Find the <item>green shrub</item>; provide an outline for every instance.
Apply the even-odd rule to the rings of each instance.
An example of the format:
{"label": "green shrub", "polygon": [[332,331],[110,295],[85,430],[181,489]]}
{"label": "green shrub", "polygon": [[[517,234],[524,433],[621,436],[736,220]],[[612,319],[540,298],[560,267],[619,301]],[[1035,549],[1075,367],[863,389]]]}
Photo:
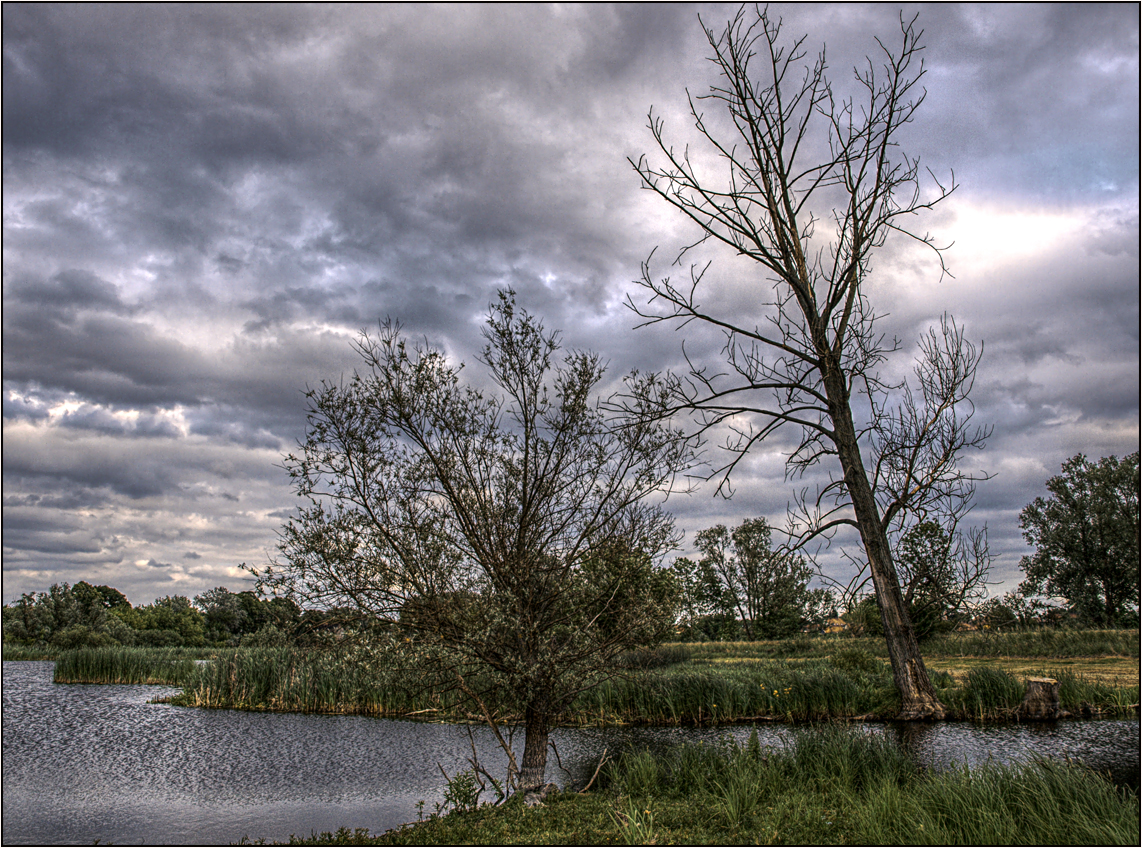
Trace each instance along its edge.
{"label": "green shrub", "polygon": [[676,643],[659,645],[654,648],[642,648],[624,652],[618,658],[616,663],[620,668],[629,669],[640,669],[659,668],[689,661],[692,655],[692,651],[688,645]]}

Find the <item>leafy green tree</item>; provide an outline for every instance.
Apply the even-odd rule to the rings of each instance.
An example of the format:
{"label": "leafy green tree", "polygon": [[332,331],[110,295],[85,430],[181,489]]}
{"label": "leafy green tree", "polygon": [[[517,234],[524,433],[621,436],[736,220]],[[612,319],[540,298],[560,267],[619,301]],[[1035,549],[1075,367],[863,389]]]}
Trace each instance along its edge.
{"label": "leafy green tree", "polygon": [[1138,620],[1140,559],[1139,554],[1139,451],[1119,461],[1114,455],[1092,463],[1081,453],[1063,463],[1062,474],[1047,480],[1050,498],[1037,497],[1020,513],[1020,523],[1026,540],[1036,551],[1020,561],[1027,578],[1019,587],[1024,594],[1062,598],[1084,620],[1112,627]]}
{"label": "leafy green tree", "polygon": [[281,638],[292,641],[293,632],[301,616],[301,611],[297,604],[285,598],[262,599],[254,592],[248,590],[232,594],[226,587],[217,587],[195,597],[193,606],[202,613],[206,641],[211,644],[235,646],[249,641],[244,638],[272,626],[274,640]]}
{"label": "leafy green tree", "polygon": [[155,647],[166,646],[200,647],[206,644],[203,614],[195,609],[186,596],[167,596],[156,600],[153,604],[124,609],[116,609],[111,612],[136,632],[136,643]]}
{"label": "leafy green tree", "polygon": [[974,605],[982,599],[991,562],[985,535],[981,533],[951,534],[936,521],[928,520],[914,525],[899,539],[894,556],[905,601],[918,638],[922,638],[939,630],[947,630],[968,618]]}
{"label": "leafy green tree", "polygon": [[55,621],[51,612],[36,593],[23,593],[19,601],[3,607],[3,641],[21,644],[44,644],[49,641],[55,629]]}
{"label": "leafy green tree", "polygon": [[60,647],[94,646],[133,643],[133,633],[107,612],[112,608],[131,607],[124,596],[116,590],[105,586],[95,587],[83,580],[72,586],[66,583],[52,585],[47,592],[23,594],[17,603],[4,606],[4,640],[27,644],[50,644]]}
{"label": "leafy green tree", "polygon": [[246,626],[248,617],[238,595],[229,591],[226,587],[217,587],[194,597],[194,606],[203,613],[205,638],[208,643],[216,645],[237,645],[242,635],[250,631]]}
{"label": "leafy green tree", "polygon": [[516,715],[523,719],[525,742],[522,760],[512,779],[525,791],[543,785],[551,724],[576,695],[617,672],[615,660],[624,650],[661,639],[675,618],[667,582],[654,579],[654,567],[675,541],[672,518],[646,496],[669,490],[691,460],[690,447],[648,413],[659,400],[655,381],[631,374],[626,386],[644,405],[638,414],[611,413],[593,397],[605,374],[598,355],[579,351],[561,355],[557,335],[517,307],[509,290],[491,307],[481,358],[488,382],[464,384],[460,367],[426,344],[409,345],[393,322],[383,324],[379,338],[364,336],[356,346],[367,367],[349,380],[311,390],[306,441],[285,462],[299,495],[309,503],[282,531],[279,560],[256,572],[260,590],[318,608],[352,607],[373,622],[385,624],[403,655],[413,656],[426,678],[457,688],[496,729],[495,716]]}
{"label": "leafy green tree", "polygon": [[718,613],[735,616],[748,639],[779,638],[795,633],[805,620],[811,598],[808,587],[813,572],[802,558],[783,550],[773,550],[771,529],[764,518],[746,519],[731,532],[722,524],[699,532],[695,543],[703,555],[700,565],[706,596],[715,598]]}
{"label": "leafy green tree", "polygon": [[108,632],[101,629],[96,629],[88,625],[76,624],[57,631],[52,636],[50,642],[53,646],[64,649],[89,648],[94,648],[118,645],[122,643]]}
{"label": "leafy green tree", "polygon": [[990,630],[1006,630],[1037,624],[1036,608],[1019,592],[1009,592],[1000,597],[992,597],[981,603],[978,608],[977,619]]}
{"label": "leafy green tree", "polygon": [[735,618],[723,614],[723,595],[717,577],[708,561],[679,557],[674,560],[671,569],[675,582],[678,600],[679,622],[691,636],[698,636],[708,639],[717,639],[724,624],[732,622],[722,620]]}

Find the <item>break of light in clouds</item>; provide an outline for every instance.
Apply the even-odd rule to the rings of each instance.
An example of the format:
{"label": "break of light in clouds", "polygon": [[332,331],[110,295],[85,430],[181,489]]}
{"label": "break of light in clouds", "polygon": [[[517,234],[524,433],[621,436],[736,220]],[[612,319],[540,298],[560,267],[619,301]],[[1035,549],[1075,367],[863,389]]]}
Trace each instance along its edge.
{"label": "break of light in clouds", "polygon": [[[652,104],[677,144],[692,138],[684,90],[703,93],[713,80],[696,14],[719,29],[733,6],[278,6],[5,4],[3,8],[3,601],[62,580],[114,585],[135,602],[245,583],[239,562],[263,563],[294,500],[279,460],[304,432],[304,386],[354,369],[349,340],[387,315],[468,361],[496,288],[514,286],[523,305],[563,332],[566,346],[600,351],[614,374],[678,366],[680,332],[643,328],[622,304],[652,247],[669,256],[695,233],[640,186],[626,159],[651,150],[645,115]],[[946,243],[953,279],[940,279],[932,256],[892,241],[875,263],[872,293],[905,348],[947,310],[987,352],[973,395],[979,419],[996,427],[987,449],[969,462],[997,475],[979,488],[974,523],[988,525],[998,579],[1013,587],[1024,552],[1017,515],[1068,456],[1127,454],[1139,445],[1139,11],[1137,5],[985,5],[903,6],[925,29],[928,98],[906,135],[907,150],[940,176],[953,169],[962,188],[920,224]],[[843,87],[851,67],[899,29],[895,5],[772,6],[812,53],[826,42],[832,77]],[[783,478],[783,435],[744,463],[731,502],[712,498],[713,485],[669,503],[688,538],[704,527],[763,514],[780,525],[793,488]],[[714,251],[710,300],[747,304],[762,278],[742,259]],[[719,339],[697,334],[687,348],[717,354]]]}

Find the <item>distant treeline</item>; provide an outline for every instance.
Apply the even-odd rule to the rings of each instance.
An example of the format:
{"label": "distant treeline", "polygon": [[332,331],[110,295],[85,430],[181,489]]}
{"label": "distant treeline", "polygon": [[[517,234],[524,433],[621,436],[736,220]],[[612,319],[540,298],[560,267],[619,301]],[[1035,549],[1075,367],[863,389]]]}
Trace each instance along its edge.
{"label": "distant treeline", "polygon": [[132,606],[123,593],[113,587],[80,581],[73,586],[54,583],[47,592],[24,593],[18,601],[3,606],[3,643],[62,649],[111,646],[177,647],[300,646],[318,644],[353,622],[354,616],[343,611],[303,611],[295,602],[282,598],[263,599],[252,591],[232,592],[221,586],[190,599],[179,595],[163,597],[150,604]]}

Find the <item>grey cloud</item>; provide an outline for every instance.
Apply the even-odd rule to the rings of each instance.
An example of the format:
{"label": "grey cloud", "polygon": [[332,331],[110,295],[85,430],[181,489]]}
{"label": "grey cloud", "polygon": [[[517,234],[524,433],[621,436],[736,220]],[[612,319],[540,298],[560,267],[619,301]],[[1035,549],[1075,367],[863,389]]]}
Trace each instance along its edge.
{"label": "grey cloud", "polygon": [[1127,197],[1137,191],[1137,143],[1138,101],[1127,93],[1131,75],[1137,81],[1137,9],[1113,5],[1081,6],[1064,4],[918,6],[923,21],[935,16],[939,24],[928,26],[929,96],[932,108],[925,124],[939,130],[932,138],[954,156],[947,164],[986,193],[1003,194],[1018,189],[1031,191],[1046,199],[1104,194],[1111,188]]}
{"label": "grey cloud", "polygon": [[[199,553],[204,590],[233,559],[258,560],[293,501],[273,457],[303,434],[305,385],[353,371],[352,333],[388,316],[470,364],[480,345],[480,323],[497,287],[514,286],[523,305],[563,332],[566,346],[594,348],[611,364],[612,382],[629,368],[680,367],[682,340],[697,359],[717,358],[718,335],[645,328],[621,304],[650,249],[660,243],[656,273],[679,275],[666,261],[690,234],[645,194],[625,160],[651,146],[644,124],[650,105],[681,130],[684,89],[703,94],[711,79],[696,15],[718,29],[735,6],[150,6],[5,4],[3,14],[5,497],[47,512],[84,504],[124,540],[127,562],[179,563]],[[927,31],[928,99],[905,145],[939,173],[954,166],[967,200],[1063,210],[1086,222],[1075,245],[937,289],[881,300],[906,346],[929,318],[951,308],[988,347],[977,390],[980,418],[997,424],[993,465],[1008,469],[988,487],[986,516],[1011,561],[1011,516],[1034,472],[1009,470],[1009,458],[1035,454],[1053,468],[1075,440],[1138,440],[1137,8],[1126,6],[923,6],[915,6]],[[840,89],[851,67],[897,26],[896,6],[774,5],[811,51],[824,42]],[[791,489],[767,458],[744,476],[732,503],[696,496],[675,507],[690,530],[752,514],[780,515]],[[757,270],[714,250],[708,300],[745,321],[757,318]],[[201,578],[172,566],[115,571],[125,591],[144,594],[156,576],[185,588]],[[65,573],[99,553],[43,555],[40,566],[6,549],[5,570]],[[893,247],[876,269],[904,289],[933,270]],[[190,502],[209,530],[179,523]]]}
{"label": "grey cloud", "polygon": [[242,422],[229,422],[209,418],[191,424],[191,434],[220,439],[230,443],[250,448],[280,451],[284,445],[281,438],[264,430],[254,431]]}
{"label": "grey cloud", "polygon": [[4,391],[3,396],[3,416],[5,420],[12,419],[39,420],[46,419],[49,413],[45,405],[39,398],[33,397],[18,396],[10,391]]}
{"label": "grey cloud", "polygon": [[48,308],[69,314],[88,309],[110,312],[114,314],[128,314],[132,310],[121,298],[118,288],[89,271],[78,269],[70,269],[57,273],[47,282],[37,282],[30,280],[17,281],[13,286],[10,295],[11,300]]}

